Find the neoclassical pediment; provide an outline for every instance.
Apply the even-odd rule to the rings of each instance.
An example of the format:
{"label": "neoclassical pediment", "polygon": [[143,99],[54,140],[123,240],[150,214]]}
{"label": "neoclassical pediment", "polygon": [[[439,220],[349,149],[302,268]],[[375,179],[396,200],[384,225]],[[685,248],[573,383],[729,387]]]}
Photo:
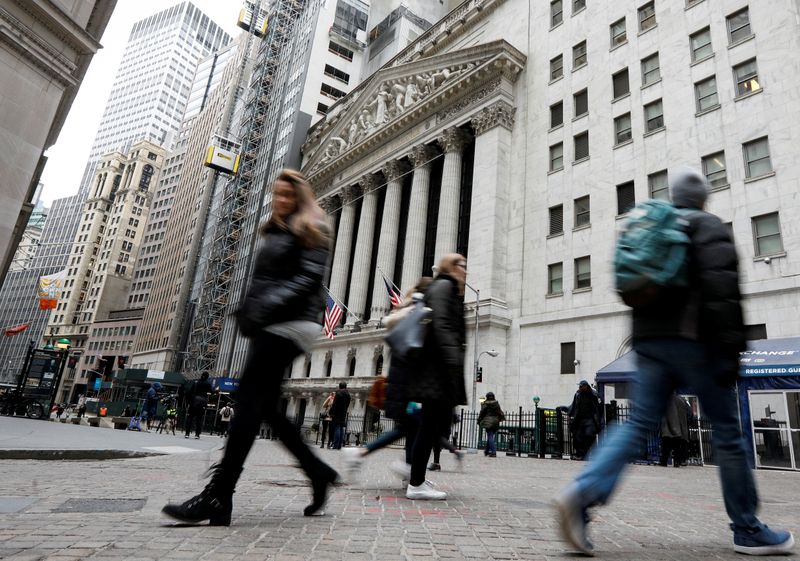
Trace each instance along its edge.
{"label": "neoclassical pediment", "polygon": [[408,63],[381,69],[337,104],[336,111],[314,128],[303,148],[305,158],[304,171],[310,176],[326,177],[367,151],[430,115],[458,105],[468,94],[503,79],[512,85],[525,63],[525,55],[503,40],[428,57]]}

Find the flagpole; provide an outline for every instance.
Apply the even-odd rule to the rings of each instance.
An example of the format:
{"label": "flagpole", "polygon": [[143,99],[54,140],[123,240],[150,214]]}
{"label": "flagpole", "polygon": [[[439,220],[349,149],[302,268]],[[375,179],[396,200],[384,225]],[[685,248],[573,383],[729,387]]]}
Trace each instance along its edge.
{"label": "flagpole", "polygon": [[376,266],[377,270],[381,273],[385,280],[389,282],[392,286],[398,293],[401,297],[403,296],[403,292],[400,290],[398,286],[394,284],[392,280],[385,274],[379,266]]}
{"label": "flagpole", "polygon": [[351,310],[334,296],[327,287],[323,285],[323,287],[328,295],[332,298],[337,305],[338,305],[349,314],[357,318],[361,321],[364,319],[358,314],[352,313]]}

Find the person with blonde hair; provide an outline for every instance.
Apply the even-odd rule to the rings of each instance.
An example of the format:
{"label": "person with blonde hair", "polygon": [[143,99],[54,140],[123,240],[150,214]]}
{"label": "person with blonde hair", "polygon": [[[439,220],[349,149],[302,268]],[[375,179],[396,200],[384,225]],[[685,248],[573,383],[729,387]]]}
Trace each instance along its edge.
{"label": "person with blonde hair", "polygon": [[415,379],[410,390],[410,400],[421,403],[421,420],[412,451],[410,479],[406,495],[410,499],[444,500],[447,496],[445,492],[434,489],[425,477],[427,463],[434,445],[450,425],[454,406],[467,404],[464,376],[466,331],[464,318],[463,301],[466,278],[466,260],[462,255],[454,253],[442,256],[438,268],[438,274],[424,296],[425,305],[433,310],[420,362],[415,369]]}
{"label": "person with blonde hair", "polygon": [[279,405],[284,371],[299,354],[309,351],[315,338],[320,334],[325,302],[323,283],[329,256],[329,233],[325,214],[316,202],[310,186],[301,173],[285,169],[272,184],[272,214],[261,230],[264,239],[255,259],[253,275],[246,297],[235,314],[242,336],[252,339],[237,393],[238,411],[232,421],[222,461],[211,468],[212,479],[200,494],[180,504],[168,504],[162,509],[165,514],[180,521],[194,523],[209,520],[210,525],[227,526],[231,523],[232,495],[263,418],[294,456],[311,481],[313,500],[303,511],[306,516],[320,514],[330,486],[339,479],[337,472],[312,453],[293,424],[281,413]]}

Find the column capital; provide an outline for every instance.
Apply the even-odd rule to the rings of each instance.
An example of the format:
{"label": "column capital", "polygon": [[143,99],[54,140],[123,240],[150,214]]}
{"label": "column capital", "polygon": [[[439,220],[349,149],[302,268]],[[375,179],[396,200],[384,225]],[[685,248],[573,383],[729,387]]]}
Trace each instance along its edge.
{"label": "column capital", "polygon": [[324,198],[318,201],[318,203],[323,210],[329,215],[337,209],[340,208],[342,204],[341,197],[335,195]]}
{"label": "column capital", "polygon": [[402,175],[409,171],[410,168],[407,163],[399,160],[392,160],[383,165],[382,171],[387,180],[390,181],[401,179]]}
{"label": "column capital", "polygon": [[408,155],[409,160],[411,161],[414,167],[420,167],[429,163],[434,157],[441,152],[433,145],[418,145],[413,148]]}
{"label": "column capital", "polygon": [[437,141],[445,153],[461,152],[466,144],[468,143],[471,137],[467,132],[462,129],[455,127],[450,127],[452,128],[445,129],[437,139]]}
{"label": "column capital", "polygon": [[380,184],[379,178],[373,174],[367,174],[360,179],[358,184],[364,194],[366,194],[372,191],[377,188]]}
{"label": "column capital", "polygon": [[349,204],[358,199],[361,195],[363,191],[362,187],[358,184],[354,184],[343,187],[340,192],[340,197],[343,205]]}
{"label": "column capital", "polygon": [[504,101],[500,100],[493,104],[482,109],[472,117],[471,123],[476,135],[480,135],[498,126],[502,126],[511,131],[514,125],[516,108]]}

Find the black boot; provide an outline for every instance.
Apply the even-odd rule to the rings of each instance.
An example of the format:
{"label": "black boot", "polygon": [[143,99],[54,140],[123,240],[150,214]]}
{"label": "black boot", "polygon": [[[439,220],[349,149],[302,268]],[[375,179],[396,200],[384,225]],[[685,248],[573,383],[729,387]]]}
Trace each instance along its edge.
{"label": "black boot", "polygon": [[323,467],[318,470],[316,475],[312,476],[311,480],[313,493],[313,499],[311,504],[304,508],[304,516],[310,516],[325,514],[319,510],[326,504],[329,485],[335,484],[339,480],[339,476],[337,472],[325,464],[323,464]]}
{"label": "black boot", "polygon": [[167,504],[162,508],[162,512],[170,517],[186,523],[196,523],[209,520],[209,526],[231,526],[232,500],[236,478],[226,477],[222,472],[221,466],[217,464],[210,469],[212,476],[211,480],[200,494],[195,496],[181,504]]}

